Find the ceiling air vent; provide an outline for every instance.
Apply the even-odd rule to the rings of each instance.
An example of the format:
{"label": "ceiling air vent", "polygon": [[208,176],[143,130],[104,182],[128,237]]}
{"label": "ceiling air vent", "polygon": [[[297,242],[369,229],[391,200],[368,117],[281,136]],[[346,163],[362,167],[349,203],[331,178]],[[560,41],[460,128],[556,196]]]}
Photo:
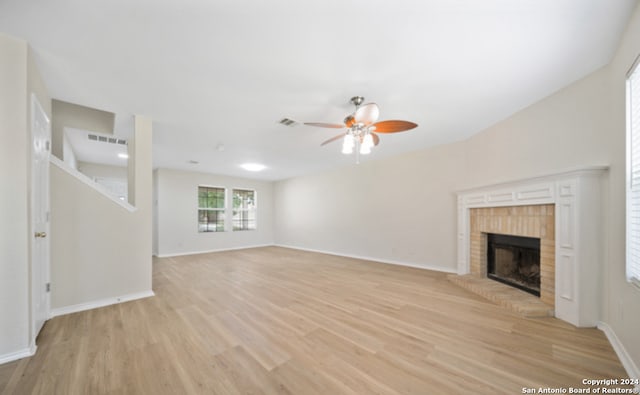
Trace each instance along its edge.
{"label": "ceiling air vent", "polygon": [[88,139],[94,141],[104,142],[107,143],[123,145],[127,146],[127,141],[123,139],[121,139],[110,137],[100,136],[93,134],[88,134]]}
{"label": "ceiling air vent", "polygon": [[279,123],[283,125],[293,127],[297,125],[299,123],[296,121],[288,118],[284,118],[280,120]]}

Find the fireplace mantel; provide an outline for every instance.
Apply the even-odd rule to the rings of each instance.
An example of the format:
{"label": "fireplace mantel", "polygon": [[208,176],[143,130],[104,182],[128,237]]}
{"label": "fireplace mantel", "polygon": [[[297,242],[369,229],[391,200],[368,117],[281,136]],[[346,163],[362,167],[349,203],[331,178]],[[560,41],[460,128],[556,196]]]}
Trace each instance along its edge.
{"label": "fireplace mantel", "polygon": [[555,313],[556,317],[580,327],[591,327],[596,325],[599,319],[601,295],[601,281],[604,246],[602,227],[604,209],[603,188],[609,166],[592,166],[549,175],[470,189],[458,192],[458,274],[470,274],[470,245],[469,212],[470,208],[516,206],[546,204],[555,204]]}

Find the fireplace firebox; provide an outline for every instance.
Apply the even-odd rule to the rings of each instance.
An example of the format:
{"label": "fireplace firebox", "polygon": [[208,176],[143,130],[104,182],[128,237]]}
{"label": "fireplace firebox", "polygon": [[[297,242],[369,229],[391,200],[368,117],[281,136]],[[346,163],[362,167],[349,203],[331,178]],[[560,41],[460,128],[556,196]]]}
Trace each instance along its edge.
{"label": "fireplace firebox", "polygon": [[487,277],[514,287],[518,288],[540,297],[540,238],[535,238],[488,233],[487,236]]}

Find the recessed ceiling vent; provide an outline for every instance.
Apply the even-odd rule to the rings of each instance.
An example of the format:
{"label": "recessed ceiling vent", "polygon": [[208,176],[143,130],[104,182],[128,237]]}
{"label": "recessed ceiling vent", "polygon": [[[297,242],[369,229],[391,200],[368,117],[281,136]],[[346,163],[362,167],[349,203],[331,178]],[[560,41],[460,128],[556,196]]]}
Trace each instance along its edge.
{"label": "recessed ceiling vent", "polygon": [[280,120],[279,123],[285,126],[293,127],[300,123],[296,121],[288,118],[284,118]]}
{"label": "recessed ceiling vent", "polygon": [[94,134],[88,134],[88,139],[94,141],[103,142],[107,143],[123,145],[127,146],[127,141],[123,139],[121,139],[110,137],[102,136]]}

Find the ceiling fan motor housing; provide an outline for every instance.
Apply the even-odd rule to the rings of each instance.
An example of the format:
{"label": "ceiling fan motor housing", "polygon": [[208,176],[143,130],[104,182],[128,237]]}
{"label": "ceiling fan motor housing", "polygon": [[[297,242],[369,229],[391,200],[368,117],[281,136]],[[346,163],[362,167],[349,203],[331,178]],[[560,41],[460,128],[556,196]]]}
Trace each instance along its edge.
{"label": "ceiling fan motor housing", "polygon": [[364,97],[362,96],[355,96],[350,99],[351,103],[355,105],[357,107],[363,103],[364,101]]}

